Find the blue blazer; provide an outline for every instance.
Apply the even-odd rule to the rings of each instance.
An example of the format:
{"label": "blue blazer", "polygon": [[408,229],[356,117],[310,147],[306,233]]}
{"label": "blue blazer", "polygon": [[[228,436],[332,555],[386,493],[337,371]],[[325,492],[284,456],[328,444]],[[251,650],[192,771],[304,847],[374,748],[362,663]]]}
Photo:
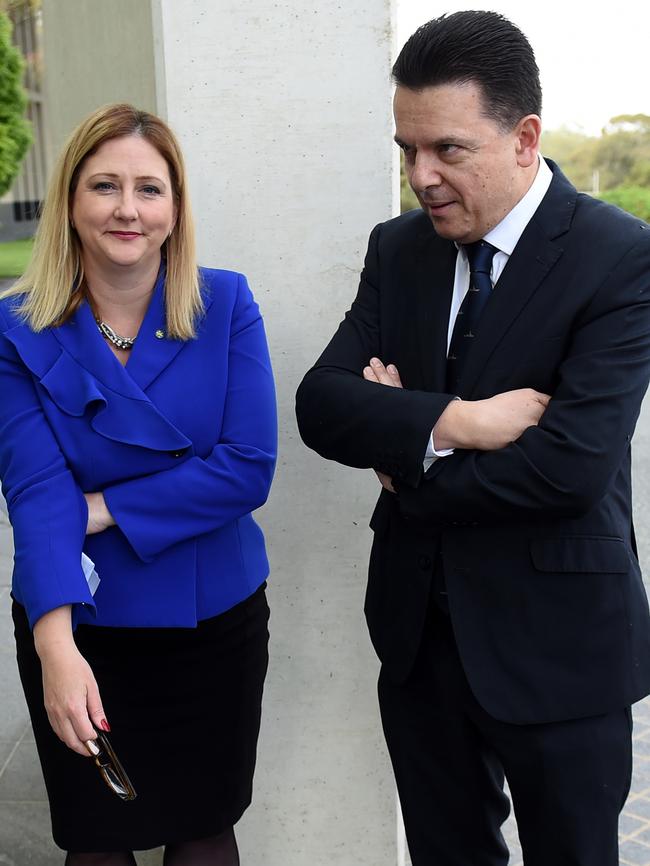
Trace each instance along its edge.
{"label": "blue blazer", "polygon": [[[263,536],[250,514],[267,499],[275,463],[277,427],[273,380],[261,315],[243,276],[229,271],[200,269],[206,309],[195,340],[181,341],[165,337],[164,274],[162,270],[127,366],[121,366],[100,335],[87,302],[63,326],[36,333],[14,313],[15,297],[0,301],[0,474],[16,541],[12,595],[25,606],[32,626],[46,611],[72,603],[75,621],[100,625],[194,627],[197,621],[223,612],[250,595],[269,574]],[[86,538],[87,510],[83,492],[102,491],[117,526]],[[94,561],[101,583],[92,598],[81,565],[82,550]]]}

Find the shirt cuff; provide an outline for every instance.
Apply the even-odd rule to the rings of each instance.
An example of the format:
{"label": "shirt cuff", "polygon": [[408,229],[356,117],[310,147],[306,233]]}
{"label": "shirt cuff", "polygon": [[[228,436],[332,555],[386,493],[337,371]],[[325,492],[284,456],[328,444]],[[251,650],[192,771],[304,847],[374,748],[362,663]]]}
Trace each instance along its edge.
{"label": "shirt cuff", "polygon": [[[432,430],[429,438],[429,442],[424,456],[423,465],[425,474],[435,461],[440,458],[449,456],[454,453],[454,449],[447,449],[437,450],[434,443]],[[460,397],[456,396],[454,400],[460,400]]]}
{"label": "shirt cuff", "polygon": [[454,453],[454,448],[450,449],[436,450],[433,438],[433,431],[430,436],[423,463],[425,473],[433,464],[437,459],[449,456]]}

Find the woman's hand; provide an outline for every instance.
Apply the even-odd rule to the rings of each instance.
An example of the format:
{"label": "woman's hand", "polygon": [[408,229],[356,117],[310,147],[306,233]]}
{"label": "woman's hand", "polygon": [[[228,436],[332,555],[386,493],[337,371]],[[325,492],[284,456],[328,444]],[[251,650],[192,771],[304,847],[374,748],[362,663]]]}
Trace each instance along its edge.
{"label": "woman's hand", "polygon": [[88,509],[88,515],[87,534],[95,534],[103,531],[109,527],[115,525],[115,521],[107,507],[104,498],[103,493],[98,492],[84,494]]}
{"label": "woman's hand", "polygon": [[41,661],[43,680],[44,702],[49,721],[55,733],[63,743],[78,754],[88,757],[89,753],[84,744],[87,740],[95,740],[96,734],[93,725],[105,731],[109,730],[95,678],[90,667],[77,648],[73,639],[70,618],[70,605],[50,611],[38,620],[34,628],[35,645]]}

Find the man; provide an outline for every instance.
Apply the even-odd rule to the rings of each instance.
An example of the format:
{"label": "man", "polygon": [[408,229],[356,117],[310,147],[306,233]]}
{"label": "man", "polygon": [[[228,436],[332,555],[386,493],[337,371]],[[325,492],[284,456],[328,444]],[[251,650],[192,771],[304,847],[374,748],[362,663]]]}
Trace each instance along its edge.
{"label": "man", "polygon": [[365,608],[371,636],[382,663],[379,692],[384,730],[394,766],[413,866],[506,866],[508,855],[500,829],[509,807],[502,789],[505,772],[513,799],[526,866],[613,866],[618,863],[617,826],[632,774],[630,704],[650,692],[650,620],[637,560],[631,516],[630,442],[650,371],[650,227],[601,202],[579,195],[555,165],[539,158],[541,94],[533,51],[520,30],[494,12],[461,12],[431,21],[411,37],[394,65],[396,140],[404,153],[407,175],[422,207],[374,228],[357,297],[336,334],[298,390],[297,411],[302,439],[326,458],[376,471],[383,488],[370,524],[374,535]]}

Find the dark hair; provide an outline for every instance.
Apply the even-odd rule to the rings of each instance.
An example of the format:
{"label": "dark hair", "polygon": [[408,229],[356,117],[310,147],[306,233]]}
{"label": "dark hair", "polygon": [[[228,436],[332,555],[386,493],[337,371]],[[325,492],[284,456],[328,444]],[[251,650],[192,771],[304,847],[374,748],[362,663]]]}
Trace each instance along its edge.
{"label": "dark hair", "polygon": [[512,129],[521,118],[528,114],[541,114],[542,96],[538,69],[532,47],[523,33],[510,21],[498,13],[485,11],[461,11],[434,19],[423,25],[411,36],[402,49],[393,67],[392,76],[397,85],[413,90],[444,84],[473,83],[481,87],[485,114],[507,130]]}

